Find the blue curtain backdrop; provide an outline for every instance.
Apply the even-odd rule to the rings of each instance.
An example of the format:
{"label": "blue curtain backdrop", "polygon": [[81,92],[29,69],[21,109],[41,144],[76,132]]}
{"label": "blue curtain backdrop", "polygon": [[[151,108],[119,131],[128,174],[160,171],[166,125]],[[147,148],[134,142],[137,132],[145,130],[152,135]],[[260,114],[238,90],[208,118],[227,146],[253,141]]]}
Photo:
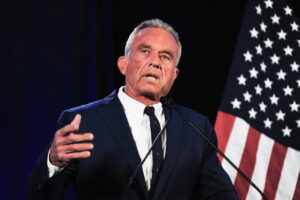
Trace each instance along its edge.
{"label": "blue curtain backdrop", "polygon": [[[124,84],[123,78],[118,71],[116,64],[118,57],[122,55],[126,40],[133,28],[144,19],[159,18],[173,25],[180,35],[183,48],[182,59],[179,65],[180,73],[170,95],[177,102],[190,107],[208,116],[213,124],[219,106],[231,61],[246,1],[228,1],[191,3],[171,0],[161,1],[125,1],[91,0],[86,1],[74,0],[45,0],[41,1],[33,0],[13,0],[0,2],[0,55],[1,107],[0,111],[1,121],[1,138],[0,199],[24,199],[25,184],[27,177],[42,152],[51,141],[56,129],[56,121],[60,113],[65,109],[80,105],[105,97],[114,89]],[[72,189],[68,195],[68,199],[74,199]]]}

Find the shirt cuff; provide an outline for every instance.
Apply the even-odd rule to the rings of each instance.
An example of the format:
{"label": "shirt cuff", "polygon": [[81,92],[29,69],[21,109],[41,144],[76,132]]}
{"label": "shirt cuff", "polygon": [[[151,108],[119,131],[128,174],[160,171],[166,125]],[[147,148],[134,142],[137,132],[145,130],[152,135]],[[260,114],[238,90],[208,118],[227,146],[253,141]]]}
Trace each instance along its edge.
{"label": "shirt cuff", "polygon": [[65,168],[63,167],[58,167],[52,164],[51,165],[49,154],[50,156],[50,150],[49,148],[47,159],[48,175],[49,179],[50,178],[54,175],[60,172]]}

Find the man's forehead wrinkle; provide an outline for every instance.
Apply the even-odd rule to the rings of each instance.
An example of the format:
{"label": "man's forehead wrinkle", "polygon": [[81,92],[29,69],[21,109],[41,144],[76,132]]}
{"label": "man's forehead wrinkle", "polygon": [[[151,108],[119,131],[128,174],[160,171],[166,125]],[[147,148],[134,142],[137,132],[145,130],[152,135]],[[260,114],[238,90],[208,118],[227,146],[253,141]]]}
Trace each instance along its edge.
{"label": "man's forehead wrinkle", "polygon": [[144,48],[148,48],[152,49],[152,46],[149,44],[144,43],[140,43],[138,46],[138,49]]}

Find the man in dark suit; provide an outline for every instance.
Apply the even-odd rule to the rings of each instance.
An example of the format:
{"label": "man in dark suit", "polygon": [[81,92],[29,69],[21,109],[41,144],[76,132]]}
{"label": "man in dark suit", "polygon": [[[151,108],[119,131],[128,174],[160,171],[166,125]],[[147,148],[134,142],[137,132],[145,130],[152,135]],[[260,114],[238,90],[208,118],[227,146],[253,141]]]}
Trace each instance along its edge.
{"label": "man in dark suit", "polygon": [[[173,28],[159,19],[145,21],[135,28],[129,37],[125,49],[125,56],[120,57],[117,64],[120,71],[125,77],[125,86],[115,91],[104,99],[85,105],[64,111],[58,121],[58,130],[55,134],[52,144],[44,153],[29,177],[27,182],[26,195],[27,199],[63,199],[69,184],[73,182],[78,199],[128,199],[132,200],[153,199],[161,200],[192,199],[237,199],[236,195],[230,180],[218,161],[215,150],[208,145],[175,111],[171,120],[171,113],[160,102],[160,98],[168,94],[179,72],[177,66],[181,53],[181,45],[177,34]],[[216,136],[212,126],[204,116],[190,109],[177,105],[175,106],[188,117],[213,143],[217,144]],[[133,175],[134,171],[145,156],[153,141],[164,125],[170,118],[170,122],[142,166],[138,169],[137,176]],[[133,176],[133,180],[129,185],[129,179]]]}

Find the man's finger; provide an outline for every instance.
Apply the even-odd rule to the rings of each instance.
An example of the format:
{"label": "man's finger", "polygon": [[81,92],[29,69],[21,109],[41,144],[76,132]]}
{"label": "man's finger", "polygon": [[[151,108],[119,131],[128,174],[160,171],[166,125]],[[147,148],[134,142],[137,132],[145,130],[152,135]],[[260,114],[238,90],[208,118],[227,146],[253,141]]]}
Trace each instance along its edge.
{"label": "man's finger", "polygon": [[65,139],[65,144],[68,144],[78,142],[93,140],[94,137],[92,133],[89,133],[79,134],[72,133],[68,135]]}
{"label": "man's finger", "polygon": [[66,153],[70,153],[84,151],[93,149],[93,147],[94,147],[92,143],[77,143],[79,144],[74,144],[66,145],[61,149]]}
{"label": "man's finger", "polygon": [[65,126],[57,131],[57,135],[60,136],[66,135],[71,132],[74,132],[79,130],[79,126],[81,121],[81,116],[80,114],[76,114],[76,115],[71,123]]}
{"label": "man's finger", "polygon": [[67,162],[71,160],[72,159],[82,159],[87,158],[91,156],[91,152],[89,151],[84,151],[80,152],[77,152],[65,154],[64,153],[63,160],[66,160]]}
{"label": "man's finger", "polygon": [[67,145],[74,143],[85,141],[89,141],[93,140],[94,136],[92,133],[88,133],[78,134],[71,132],[71,133],[67,135],[57,136],[53,142],[55,142],[56,146]]}
{"label": "man's finger", "polygon": [[78,131],[78,129],[79,131],[78,126],[74,126],[73,124],[68,124],[70,125],[67,125],[62,128],[58,130],[56,134],[58,135],[56,136],[65,136],[72,132]]}
{"label": "man's finger", "polygon": [[81,120],[81,115],[80,114],[76,114],[76,115],[71,123],[74,127],[74,128],[79,129],[80,124]]}

